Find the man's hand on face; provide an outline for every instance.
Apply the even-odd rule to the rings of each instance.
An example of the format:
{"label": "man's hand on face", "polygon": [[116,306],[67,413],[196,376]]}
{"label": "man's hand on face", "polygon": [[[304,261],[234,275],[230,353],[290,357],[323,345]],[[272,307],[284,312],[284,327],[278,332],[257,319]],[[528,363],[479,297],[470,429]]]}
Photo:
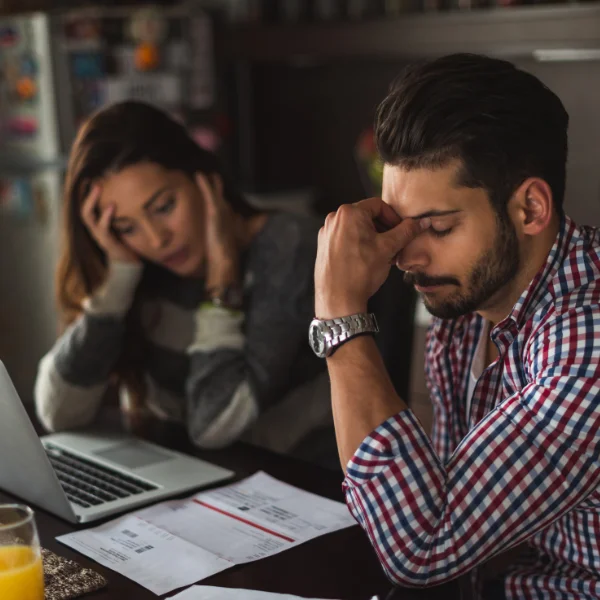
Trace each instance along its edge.
{"label": "man's hand on face", "polygon": [[315,270],[315,313],[318,318],[328,319],[367,311],[367,301],[383,284],[399,252],[413,239],[430,225],[430,219],[401,219],[391,207],[378,198],[371,198],[354,204],[343,205],[335,212],[329,214],[320,232]]}

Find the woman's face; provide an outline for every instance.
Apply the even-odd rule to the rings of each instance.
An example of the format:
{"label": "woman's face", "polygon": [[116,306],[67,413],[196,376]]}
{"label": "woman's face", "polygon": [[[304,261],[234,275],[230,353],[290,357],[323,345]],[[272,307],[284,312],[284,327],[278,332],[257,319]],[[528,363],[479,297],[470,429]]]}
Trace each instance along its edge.
{"label": "woman's face", "polygon": [[99,206],[102,212],[114,204],[113,230],[122,243],[142,258],[162,266],[181,276],[197,276],[202,274],[205,256],[204,204],[201,193],[194,181],[181,171],[169,170],[155,163],[143,162],[126,168],[116,173],[107,175],[98,182],[101,187]]}

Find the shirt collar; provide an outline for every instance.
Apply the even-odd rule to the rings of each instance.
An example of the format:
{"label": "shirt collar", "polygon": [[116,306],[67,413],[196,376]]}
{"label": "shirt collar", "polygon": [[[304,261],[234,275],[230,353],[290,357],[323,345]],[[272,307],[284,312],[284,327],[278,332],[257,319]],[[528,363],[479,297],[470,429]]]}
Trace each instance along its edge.
{"label": "shirt collar", "polygon": [[495,329],[503,329],[514,327],[519,331],[537,309],[551,301],[554,296],[550,285],[569,252],[571,247],[571,243],[576,226],[574,222],[567,216],[563,214],[557,236],[544,264],[518,299],[507,318],[500,322]]}

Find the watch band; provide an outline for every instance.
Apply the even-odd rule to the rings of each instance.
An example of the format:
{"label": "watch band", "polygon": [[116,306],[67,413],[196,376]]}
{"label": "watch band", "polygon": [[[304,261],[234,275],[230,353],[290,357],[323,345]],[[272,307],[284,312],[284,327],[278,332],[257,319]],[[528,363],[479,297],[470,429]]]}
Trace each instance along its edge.
{"label": "watch band", "polygon": [[243,291],[241,287],[237,285],[228,285],[209,289],[207,292],[210,301],[213,305],[221,308],[225,308],[233,310],[240,310],[243,305]]}
{"label": "watch band", "polygon": [[379,331],[378,325],[374,314],[370,313],[359,313],[353,315],[336,318],[328,320],[322,320],[323,327],[322,329],[325,345],[325,354],[328,358],[342,345],[347,341],[359,335],[378,333]]}

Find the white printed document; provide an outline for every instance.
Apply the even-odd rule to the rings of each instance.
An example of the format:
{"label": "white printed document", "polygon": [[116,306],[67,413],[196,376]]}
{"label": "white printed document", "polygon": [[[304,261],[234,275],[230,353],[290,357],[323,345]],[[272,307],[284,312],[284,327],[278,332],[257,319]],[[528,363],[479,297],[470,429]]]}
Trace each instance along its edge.
{"label": "white printed document", "polygon": [[[294,595],[274,593],[255,590],[228,588],[209,586],[193,586],[171,598],[168,600],[310,600],[299,596]],[[309,599],[312,600],[320,600],[318,599]]]}
{"label": "white printed document", "polygon": [[57,537],[58,541],[135,581],[158,595],[162,595],[182,586],[189,585],[235,565],[270,556],[314,538],[356,524],[345,505],[316,495],[279,481],[263,472],[258,473],[237,483],[198,494],[188,499],[164,502],[135,512],[95,528]]}

